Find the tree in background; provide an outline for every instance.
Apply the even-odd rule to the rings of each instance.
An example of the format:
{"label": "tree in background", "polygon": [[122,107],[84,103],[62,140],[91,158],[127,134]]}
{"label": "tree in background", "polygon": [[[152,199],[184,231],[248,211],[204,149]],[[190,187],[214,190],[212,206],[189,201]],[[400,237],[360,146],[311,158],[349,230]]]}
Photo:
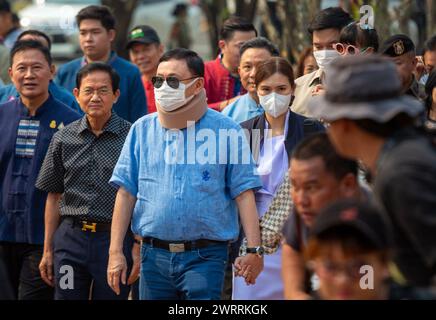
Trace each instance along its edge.
{"label": "tree in background", "polygon": [[126,59],[128,54],[125,49],[127,41],[127,34],[132,16],[134,10],[138,4],[138,0],[102,0],[102,4],[107,6],[111,8],[113,12],[116,17],[117,23],[117,33],[116,38],[114,43],[114,47],[118,54]]}

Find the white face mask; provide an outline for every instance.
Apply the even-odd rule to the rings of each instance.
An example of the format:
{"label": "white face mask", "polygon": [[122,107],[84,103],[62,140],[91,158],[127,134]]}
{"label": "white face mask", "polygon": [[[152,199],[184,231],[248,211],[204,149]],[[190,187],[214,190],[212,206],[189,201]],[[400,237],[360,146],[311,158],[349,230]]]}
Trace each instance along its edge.
{"label": "white face mask", "polygon": [[188,98],[185,97],[185,90],[191,86],[198,78],[197,78],[192,81],[186,85],[180,82],[178,89],[171,88],[165,80],[160,88],[154,88],[155,100],[164,111],[169,112],[173,111],[181,107],[186,104],[193,99],[194,95],[193,95]]}
{"label": "white face mask", "polygon": [[318,51],[314,51],[313,54],[319,67],[323,69],[341,55],[335,50],[320,50]]}
{"label": "white face mask", "polygon": [[276,118],[283,114],[289,110],[289,106],[292,98],[292,94],[286,95],[281,95],[273,92],[269,94],[264,96],[259,96],[259,101],[265,112],[272,116],[272,117]]}

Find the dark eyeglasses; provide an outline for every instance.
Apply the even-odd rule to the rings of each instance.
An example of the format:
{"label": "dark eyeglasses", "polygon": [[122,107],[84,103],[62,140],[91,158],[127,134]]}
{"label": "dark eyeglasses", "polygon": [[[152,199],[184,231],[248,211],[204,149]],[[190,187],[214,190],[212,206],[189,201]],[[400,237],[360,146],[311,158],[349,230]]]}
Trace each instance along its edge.
{"label": "dark eyeglasses", "polygon": [[333,45],[333,47],[340,55],[344,55],[346,53],[350,55],[354,55],[360,52],[362,53],[362,52],[366,51],[367,48],[365,48],[360,50],[356,47],[352,45],[345,45],[341,43],[337,43]]}
{"label": "dark eyeglasses", "polygon": [[170,77],[165,78],[161,76],[153,76],[151,82],[152,80],[152,83],[155,88],[160,88],[163,84],[165,80],[169,86],[174,89],[178,89],[181,81],[189,80],[193,79],[198,78],[198,76],[190,77],[192,78],[180,79],[180,80],[177,78],[173,76],[168,76]]}

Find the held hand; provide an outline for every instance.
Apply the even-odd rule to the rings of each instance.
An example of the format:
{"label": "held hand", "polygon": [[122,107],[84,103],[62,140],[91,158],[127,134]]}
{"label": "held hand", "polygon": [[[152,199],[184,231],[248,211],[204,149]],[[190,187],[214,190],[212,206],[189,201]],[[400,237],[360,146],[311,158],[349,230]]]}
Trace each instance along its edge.
{"label": "held hand", "polygon": [[124,285],[126,284],[127,270],[127,265],[125,257],[122,252],[117,253],[109,254],[109,259],[107,273],[107,277],[108,283],[112,290],[118,295],[120,294],[120,280]]}
{"label": "held hand", "polygon": [[263,269],[263,257],[260,257],[254,254],[248,254],[242,257],[238,257],[235,261],[235,276],[243,276],[245,279],[247,284],[254,284],[256,279],[260,273]]}
{"label": "held hand", "polygon": [[135,242],[132,248],[132,254],[133,264],[131,272],[127,282],[129,286],[130,285],[132,284],[139,278],[140,268],[140,245],[136,243]]}
{"label": "held hand", "polygon": [[53,266],[53,252],[51,251],[47,251],[49,252],[44,252],[43,256],[39,265],[39,268],[41,276],[44,282],[45,282],[50,286],[54,287]]}

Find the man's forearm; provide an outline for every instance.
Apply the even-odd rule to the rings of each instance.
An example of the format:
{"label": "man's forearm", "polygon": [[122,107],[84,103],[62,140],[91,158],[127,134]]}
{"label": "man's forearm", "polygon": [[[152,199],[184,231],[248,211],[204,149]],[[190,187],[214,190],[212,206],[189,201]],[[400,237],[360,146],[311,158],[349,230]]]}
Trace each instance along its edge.
{"label": "man's forearm", "polygon": [[254,194],[252,190],[248,190],[239,195],[235,200],[237,204],[242,225],[247,239],[247,243],[248,247],[253,247],[261,245],[260,231],[259,223],[259,219],[255,202]]}
{"label": "man's forearm", "polygon": [[304,293],[304,287],[305,271],[303,257],[302,259],[301,254],[294,250],[290,245],[284,244],[282,248],[282,275],[284,286],[284,294],[286,299],[301,299],[300,295]]}
{"label": "man's forearm", "polygon": [[60,209],[59,204],[62,194],[58,193],[49,193],[47,197],[45,211],[45,228],[44,247],[44,251],[49,252],[53,251],[53,236],[55,232],[59,225],[60,219]]}
{"label": "man's forearm", "polygon": [[118,190],[115,202],[114,211],[112,219],[111,236],[111,240],[109,252],[114,253],[122,252],[123,248],[123,244],[124,238],[131,220],[133,210],[137,199],[122,187]]}

